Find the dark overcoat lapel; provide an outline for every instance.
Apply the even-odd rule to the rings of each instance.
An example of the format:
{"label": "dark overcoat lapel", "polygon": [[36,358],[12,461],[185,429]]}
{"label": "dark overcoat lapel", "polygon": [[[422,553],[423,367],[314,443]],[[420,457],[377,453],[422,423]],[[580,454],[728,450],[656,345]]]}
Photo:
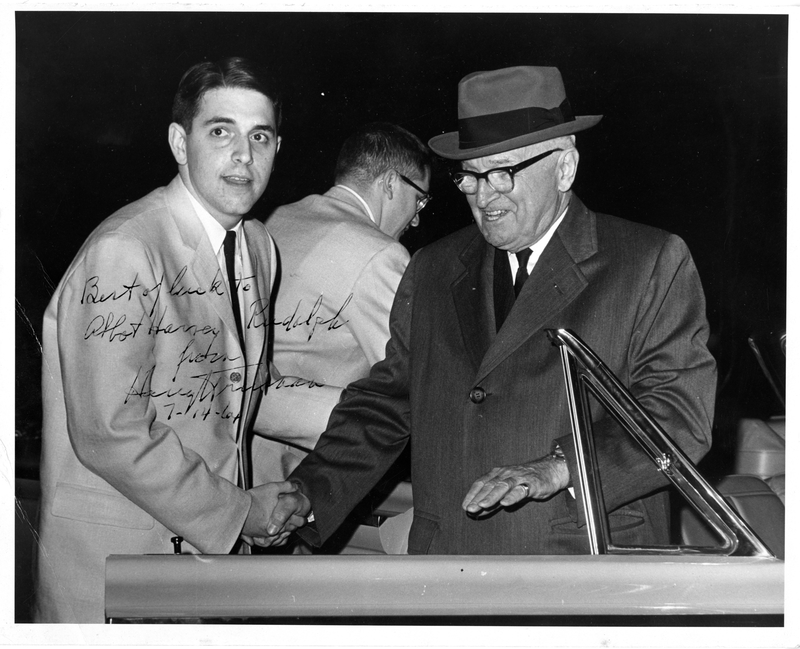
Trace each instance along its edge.
{"label": "dark overcoat lapel", "polygon": [[595,217],[577,197],[573,197],[567,214],[534,268],[506,321],[496,335],[493,305],[493,254],[506,254],[497,251],[480,236],[473,238],[464,249],[459,257],[466,269],[452,285],[453,299],[457,312],[465,346],[477,369],[476,383],[480,381],[535,333],[555,314],[562,310],[584,290],[588,283],[578,264],[597,253],[597,241]]}
{"label": "dark overcoat lapel", "polygon": [[452,295],[465,347],[469,356],[477,370],[494,337],[495,325],[492,296],[492,278],[491,271],[493,259],[493,248],[487,244],[481,235],[476,231],[474,236],[460,254],[459,258],[464,267],[462,272],[452,284]]}

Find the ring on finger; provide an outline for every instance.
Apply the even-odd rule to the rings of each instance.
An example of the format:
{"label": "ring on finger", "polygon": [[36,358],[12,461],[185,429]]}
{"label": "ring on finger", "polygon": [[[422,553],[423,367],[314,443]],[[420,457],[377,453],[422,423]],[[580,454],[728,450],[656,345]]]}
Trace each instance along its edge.
{"label": "ring on finger", "polygon": [[525,492],[523,498],[528,498],[530,495],[530,488],[528,484],[526,483],[520,483],[518,486],[524,489]]}

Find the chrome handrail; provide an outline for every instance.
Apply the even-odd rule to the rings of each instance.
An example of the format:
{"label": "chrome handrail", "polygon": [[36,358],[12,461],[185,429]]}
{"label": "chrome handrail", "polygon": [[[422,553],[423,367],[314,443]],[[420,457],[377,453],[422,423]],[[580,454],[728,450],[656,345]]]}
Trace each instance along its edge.
{"label": "chrome handrail", "polygon": [[639,443],[657,467],[675,486],[698,513],[704,517],[723,541],[719,547],[675,546],[665,550],[680,553],[721,554],[731,556],[775,556],[724,499],[702,476],[688,457],[675,444],[603,362],[575,333],[567,329],[547,329],[548,338],[560,349],[574,442],[578,459],[578,476],[592,554],[623,553],[664,553],[665,547],[622,547],[612,545],[606,518],[595,451],[588,395],[590,391],[624,429]]}

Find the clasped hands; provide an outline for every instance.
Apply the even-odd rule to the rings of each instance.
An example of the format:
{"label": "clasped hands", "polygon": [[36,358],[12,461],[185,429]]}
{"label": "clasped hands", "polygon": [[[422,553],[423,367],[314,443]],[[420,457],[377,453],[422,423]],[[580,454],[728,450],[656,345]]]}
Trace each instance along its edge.
{"label": "clasped hands", "polygon": [[306,524],[311,507],[310,502],[294,482],[284,481],[261,485],[248,490],[251,497],[251,506],[240,536],[246,543],[263,547],[281,546],[286,543],[290,534],[298,528]]}
{"label": "clasped hands", "polygon": [[[494,468],[475,481],[462,502],[462,507],[468,514],[476,517],[490,512],[500,506],[509,506],[526,499],[543,500],[568,487],[570,478],[566,463],[555,459],[549,455],[527,463]],[[284,545],[293,531],[306,524],[311,508],[311,503],[294,482],[285,481],[265,484],[249,490],[252,500],[252,504],[242,531],[242,537],[247,543],[265,547]]]}

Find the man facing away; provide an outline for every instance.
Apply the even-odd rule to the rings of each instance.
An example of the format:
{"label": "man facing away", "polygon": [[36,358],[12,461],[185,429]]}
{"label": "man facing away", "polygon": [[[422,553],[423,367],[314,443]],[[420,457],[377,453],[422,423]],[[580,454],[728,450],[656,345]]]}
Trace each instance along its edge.
{"label": "man facing away", "polygon": [[389,335],[389,314],[398,284],[411,257],[399,240],[406,228],[418,225],[420,211],[428,203],[431,168],[430,151],[416,136],[400,126],[387,123],[370,123],[357,130],[343,143],[336,164],[334,186],[322,195],[314,194],[278,209],[267,219],[267,226],[276,243],[281,263],[274,306],[273,362],[281,372],[311,380],[298,383],[278,379],[262,401],[254,427],[256,433],[270,439],[254,438],[254,467],[257,483],[284,479],[314,446],[343,390],[351,382],[366,376],[374,363],[383,359]]}
{"label": "man facing away", "polygon": [[287,483],[248,490],[247,435],[269,374],[266,363],[267,315],[276,254],[263,223],[243,218],[265,190],[280,146],[280,103],[269,77],[245,59],[232,58],[195,65],[184,74],[176,94],[168,140],[179,171],[171,183],[128,205],[103,221],[87,239],[62,279],[45,314],[43,330],[43,436],[36,620],[43,622],[104,622],[104,563],[109,554],[173,553],[172,536],[184,537],[183,552],[229,553],[241,537],[261,536],[279,491],[293,488]]}
{"label": "man facing away", "polygon": [[[398,289],[392,313],[386,359],[374,365],[368,377],[349,386],[316,447],[290,476],[299,491],[281,495],[263,543],[282,543],[286,517],[314,513],[314,520],[298,532],[311,544],[324,541],[409,442],[415,511],[408,540],[409,554],[565,554],[589,552],[585,523],[577,480],[577,463],[566,402],[560,354],[545,334],[546,328],[571,328],[589,344],[695,463],[709,448],[716,378],[714,361],[706,346],[708,334],[704,296],[697,272],[683,240],[660,230],[589,210],[572,191],[579,160],[574,134],[598,124],[600,116],[573,116],[559,70],[547,67],[520,66],[467,75],[458,86],[459,131],[436,136],[428,143],[438,155],[461,163],[453,177],[473,213],[474,224],[419,251],[410,262]],[[612,539],[616,545],[669,543],[667,481],[603,408],[593,408],[595,442]]]}

